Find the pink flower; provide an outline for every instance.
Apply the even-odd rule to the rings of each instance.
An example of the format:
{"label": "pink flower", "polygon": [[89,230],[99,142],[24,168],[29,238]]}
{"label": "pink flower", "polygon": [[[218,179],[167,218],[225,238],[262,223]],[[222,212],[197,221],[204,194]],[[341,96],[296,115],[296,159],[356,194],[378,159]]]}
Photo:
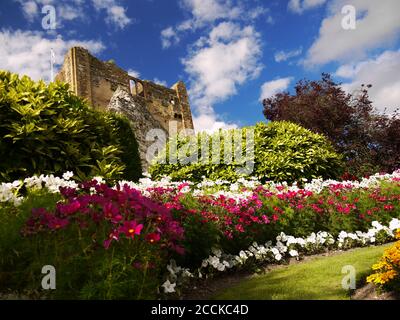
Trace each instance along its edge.
{"label": "pink flower", "polygon": [[103,212],[105,217],[109,219],[111,219],[119,213],[119,211],[117,207],[112,204],[114,203],[110,202],[108,202],[103,205]]}
{"label": "pink flower", "polygon": [[72,215],[78,211],[80,209],[81,205],[79,201],[75,200],[67,204],[64,204],[58,203],[56,206],[60,214],[65,216]]}
{"label": "pink flower", "polygon": [[120,240],[119,239],[119,237],[117,233],[113,232],[109,235],[109,238],[104,241],[103,246],[104,244],[105,249],[109,249],[111,242],[115,240],[116,241]]}
{"label": "pink flower", "polygon": [[127,238],[129,238],[133,239],[135,235],[140,235],[141,232],[143,228],[143,224],[137,224],[137,222],[135,221],[128,221],[124,223],[118,230],[119,233],[124,233]]}
{"label": "pink flower", "polygon": [[173,244],[172,247],[172,249],[180,255],[184,255],[185,253],[185,249],[183,247],[176,245]]}
{"label": "pink flower", "polygon": [[394,206],[392,205],[384,205],[384,210],[386,211],[390,211],[394,209]]}
{"label": "pink flower", "polygon": [[262,218],[265,224],[269,224],[270,222],[269,218],[265,215],[262,215]]}
{"label": "pink flower", "polygon": [[238,223],[235,227],[235,229],[239,232],[243,233],[244,231],[243,225],[239,224]]}
{"label": "pink flower", "polygon": [[154,243],[160,241],[160,234],[156,233],[151,233],[146,236],[146,240],[151,243]]}
{"label": "pink flower", "polygon": [[47,225],[49,229],[53,230],[64,229],[69,223],[68,219],[61,219],[56,217],[52,217],[54,218],[51,218]]}

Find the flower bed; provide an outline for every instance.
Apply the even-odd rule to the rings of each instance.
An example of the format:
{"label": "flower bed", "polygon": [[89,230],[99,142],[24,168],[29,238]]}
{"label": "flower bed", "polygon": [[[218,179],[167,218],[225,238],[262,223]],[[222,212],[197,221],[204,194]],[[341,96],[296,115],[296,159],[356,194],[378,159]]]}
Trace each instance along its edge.
{"label": "flower bed", "polygon": [[400,294],[400,228],[398,229],[396,238],[399,240],[391,247],[385,250],[384,254],[380,260],[372,268],[375,272],[367,278],[367,282],[372,283],[378,286],[380,290],[389,291],[393,291]]}
{"label": "flower bed", "polygon": [[108,298],[155,298],[161,283],[164,293],[173,292],[189,278],[208,275],[238,268],[249,268],[261,263],[282,261],[290,257],[320,252],[329,249],[346,249],[351,247],[386,242],[393,238],[393,228],[398,227],[400,214],[400,170],[391,174],[375,175],[361,181],[328,181],[314,180],[301,186],[269,183],[263,185],[254,179],[246,180],[242,179],[233,185],[223,181],[194,183],[186,182],[172,182],[167,178],[157,182],[146,178],[137,183],[122,181],[113,186],[106,185],[101,178],[80,184],[70,180],[72,173],[67,173],[62,177],[42,176],[0,185],[0,248],[4,253],[0,268],[5,271],[4,281],[10,287],[18,284],[18,288],[37,288],[41,276],[40,269],[43,265],[55,265],[59,280],[55,297]]}

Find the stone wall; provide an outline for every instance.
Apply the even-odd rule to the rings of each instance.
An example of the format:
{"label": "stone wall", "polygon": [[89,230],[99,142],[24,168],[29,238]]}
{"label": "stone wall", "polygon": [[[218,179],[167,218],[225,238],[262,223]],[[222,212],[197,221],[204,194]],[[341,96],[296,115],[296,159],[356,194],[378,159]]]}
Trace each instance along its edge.
{"label": "stone wall", "polygon": [[[167,131],[163,129],[161,125],[147,110],[142,97],[131,95],[124,88],[119,87],[114,93],[106,110],[121,114],[122,114],[128,118],[139,146],[139,153],[143,170],[147,170],[151,160],[151,156],[148,160],[147,155],[148,148],[155,142],[159,142],[162,146],[168,137]],[[157,137],[157,141],[146,139],[147,133],[153,129],[161,129],[164,133]]]}
{"label": "stone wall", "polygon": [[120,68],[114,62],[104,62],[91,55],[86,49],[79,47],[74,47],[69,50],[66,56],[61,70],[56,77],[57,80],[69,83],[72,91],[76,94],[86,99],[96,110],[105,110],[118,87],[138,97],[147,110],[161,125],[168,133],[169,129],[169,121],[177,121],[178,131],[184,129],[193,129],[193,124],[189,101],[185,85],[181,81],[175,84],[171,89],[151,82],[138,79],[129,76],[127,72]]}

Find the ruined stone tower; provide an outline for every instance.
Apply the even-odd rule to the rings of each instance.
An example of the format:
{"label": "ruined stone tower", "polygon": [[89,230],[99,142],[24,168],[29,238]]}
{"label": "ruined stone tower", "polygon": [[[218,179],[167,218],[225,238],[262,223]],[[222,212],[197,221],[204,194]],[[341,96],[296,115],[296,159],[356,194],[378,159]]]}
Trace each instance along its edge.
{"label": "ruined stone tower", "polygon": [[131,76],[113,62],[104,62],[91,55],[88,50],[80,47],[73,47],[66,54],[62,68],[56,77],[56,80],[68,83],[75,94],[86,99],[93,108],[100,111],[111,111],[123,114],[128,118],[137,140],[143,169],[147,170],[150,160],[146,153],[151,144],[148,140],[146,134],[152,129],[161,129],[165,134],[166,138],[171,134],[170,129],[176,133],[188,129],[194,130],[189,100],[185,85],[181,80],[170,88],[156,84],[150,81],[141,80]]}
{"label": "ruined stone tower", "polygon": [[154,83],[150,81],[141,80],[131,76],[125,71],[112,62],[104,62],[91,55],[88,50],[80,47],[73,47],[68,52],[65,57],[63,65],[59,73],[56,77],[57,80],[69,83],[71,90],[77,95],[86,99],[96,110],[106,110],[115,91],[119,87],[135,96],[139,99],[149,112],[160,124],[165,131],[169,133],[169,121],[176,121],[178,131],[185,129],[193,129],[193,125],[192,116],[187,91],[185,85],[181,80],[170,88],[165,87]]}

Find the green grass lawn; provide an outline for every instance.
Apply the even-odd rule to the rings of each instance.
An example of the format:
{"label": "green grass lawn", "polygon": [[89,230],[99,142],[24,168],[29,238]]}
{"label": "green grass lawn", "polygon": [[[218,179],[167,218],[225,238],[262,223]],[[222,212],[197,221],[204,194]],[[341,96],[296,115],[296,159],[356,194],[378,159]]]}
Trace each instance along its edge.
{"label": "green grass lawn", "polygon": [[341,284],[343,277],[347,275],[341,273],[343,266],[350,265],[354,266],[356,271],[357,283],[370,273],[371,267],[380,258],[383,253],[384,249],[392,244],[381,246],[355,249],[350,251],[327,257],[319,256],[306,261],[276,269],[262,275],[257,275],[217,294],[213,299],[231,299],[236,300],[240,299],[249,300],[298,300],[302,299],[313,300],[335,300],[350,299],[349,291],[343,289]]}

